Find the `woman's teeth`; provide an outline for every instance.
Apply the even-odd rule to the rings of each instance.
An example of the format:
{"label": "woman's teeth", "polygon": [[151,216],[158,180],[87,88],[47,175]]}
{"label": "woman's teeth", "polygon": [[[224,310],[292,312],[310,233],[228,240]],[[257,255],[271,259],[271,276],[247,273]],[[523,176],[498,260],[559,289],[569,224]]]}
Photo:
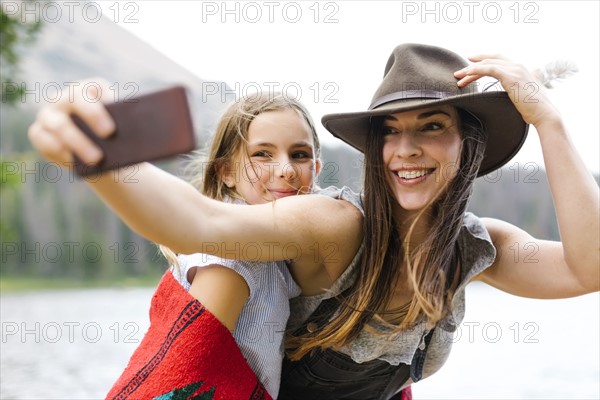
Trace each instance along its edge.
{"label": "woman's teeth", "polygon": [[408,171],[398,171],[397,174],[400,178],[407,179],[413,179],[418,178],[425,175],[430,171],[428,170],[412,170]]}

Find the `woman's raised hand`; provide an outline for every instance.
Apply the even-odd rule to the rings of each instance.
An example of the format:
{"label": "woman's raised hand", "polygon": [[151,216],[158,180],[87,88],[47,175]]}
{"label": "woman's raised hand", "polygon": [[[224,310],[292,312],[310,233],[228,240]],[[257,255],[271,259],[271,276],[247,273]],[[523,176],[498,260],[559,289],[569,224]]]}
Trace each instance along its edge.
{"label": "woman's raised hand", "polygon": [[474,63],[456,72],[454,77],[459,78],[458,86],[462,87],[485,76],[489,76],[498,80],[526,122],[538,127],[543,123],[549,121],[554,121],[560,117],[559,112],[550,101],[545,88],[528,69],[522,65],[498,55],[483,54],[468,58]]}

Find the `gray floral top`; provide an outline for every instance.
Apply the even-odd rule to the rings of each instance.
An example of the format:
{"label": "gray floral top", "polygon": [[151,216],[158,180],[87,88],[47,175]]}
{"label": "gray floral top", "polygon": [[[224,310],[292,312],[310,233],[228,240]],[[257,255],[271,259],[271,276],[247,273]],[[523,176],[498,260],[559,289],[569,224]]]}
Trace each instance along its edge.
{"label": "gray floral top", "polygon": [[[429,376],[441,368],[449,356],[453,342],[454,333],[463,320],[465,313],[465,288],[469,281],[492,264],[496,256],[496,251],[484,224],[473,213],[465,213],[464,222],[458,241],[461,257],[461,281],[454,296],[452,312],[438,323],[428,348],[423,371],[423,378]],[[365,329],[359,334],[358,338],[348,345],[339,350],[351,357],[355,362],[360,363],[376,359],[384,360],[393,365],[397,365],[401,363],[410,364],[417,349],[429,331],[425,328],[425,320],[411,329],[392,334],[394,326],[383,321],[373,321],[369,324],[375,331]],[[364,250],[363,245],[348,268],[327,292],[313,296],[301,296],[291,299],[291,316],[288,322],[287,330],[294,330],[300,327],[323,300],[336,296],[350,286],[356,277],[358,261]],[[363,212],[360,196],[347,188],[337,189],[329,188],[319,193],[348,200]],[[413,382],[409,379],[405,386]]]}

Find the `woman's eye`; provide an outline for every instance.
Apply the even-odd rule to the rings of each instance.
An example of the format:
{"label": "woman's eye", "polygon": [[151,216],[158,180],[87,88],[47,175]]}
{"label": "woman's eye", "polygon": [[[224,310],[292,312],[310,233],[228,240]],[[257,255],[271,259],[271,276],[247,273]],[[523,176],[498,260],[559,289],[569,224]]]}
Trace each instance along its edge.
{"label": "woman's eye", "polygon": [[382,132],[384,136],[392,134],[397,133],[397,130],[391,127],[385,126],[384,125]]}
{"label": "woman's eye", "polygon": [[422,131],[435,131],[444,129],[444,125],[440,123],[434,122],[433,122],[425,124],[422,128]]}

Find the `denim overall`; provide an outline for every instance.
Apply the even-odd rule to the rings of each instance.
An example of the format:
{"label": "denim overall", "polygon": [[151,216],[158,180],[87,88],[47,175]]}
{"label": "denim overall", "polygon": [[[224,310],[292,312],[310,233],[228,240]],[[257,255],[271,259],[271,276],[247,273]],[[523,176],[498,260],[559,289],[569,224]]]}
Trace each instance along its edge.
{"label": "denim overall", "polygon": [[[295,362],[289,360],[285,357],[283,364],[281,385],[278,400],[389,400],[397,393],[405,382],[411,377],[414,383],[421,379],[427,348],[433,335],[434,329],[424,334],[422,344],[417,350],[410,365],[402,363],[396,366],[382,360],[374,360],[358,364],[345,354],[328,349],[316,351]],[[339,303],[334,297],[323,301],[302,327],[294,333],[298,335],[322,327],[328,320],[327,316],[331,314]]]}

